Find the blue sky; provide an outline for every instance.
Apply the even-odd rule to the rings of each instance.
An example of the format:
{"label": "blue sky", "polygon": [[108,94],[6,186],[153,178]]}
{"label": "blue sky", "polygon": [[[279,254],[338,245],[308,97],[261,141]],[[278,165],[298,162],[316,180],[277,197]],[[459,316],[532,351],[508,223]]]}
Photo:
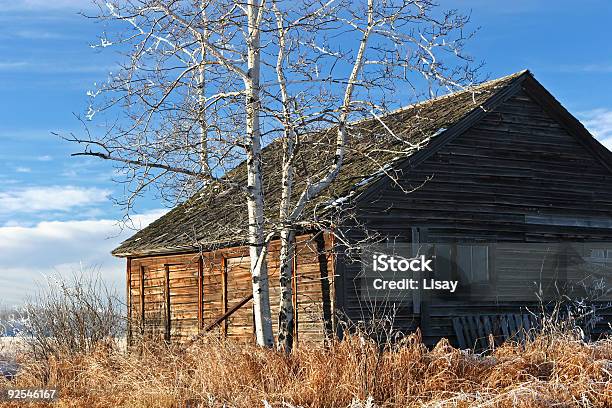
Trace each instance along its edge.
{"label": "blue sky", "polygon": [[[113,206],[110,195],[120,195],[122,187],[112,182],[113,170],[110,164],[86,158],[71,158],[69,154],[78,150],[76,146],[61,141],[53,132],[67,133],[81,129],[73,114],[83,114],[87,106],[86,92],[97,82],[103,81],[119,60],[118,55],[90,48],[104,28],[76,13],[89,7],[87,0],[0,0],[0,160],[0,304],[9,305],[20,302],[31,291],[32,282],[56,271],[65,272],[94,265],[121,290],[124,273],[124,263],[111,257],[108,252],[131,232],[121,230],[115,222],[121,215],[120,209]],[[441,0],[444,7],[455,7],[471,12],[473,27],[482,27],[469,47],[472,55],[486,63],[485,70],[492,78],[527,68],[572,112],[582,120],[607,146],[612,146],[612,31],[610,23],[612,5],[607,1],[559,1],[554,2],[470,0]],[[144,225],[163,213],[161,205],[153,200],[140,202],[136,221]]]}

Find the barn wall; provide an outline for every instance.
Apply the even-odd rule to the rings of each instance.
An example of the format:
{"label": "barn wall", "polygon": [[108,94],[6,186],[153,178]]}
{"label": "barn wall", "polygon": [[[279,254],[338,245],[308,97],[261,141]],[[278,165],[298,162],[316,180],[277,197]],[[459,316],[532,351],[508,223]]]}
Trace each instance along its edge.
{"label": "barn wall", "polygon": [[[187,340],[208,327],[227,311],[251,294],[250,263],[247,247],[235,247],[201,253],[135,258],[128,259],[128,298],[132,337],[143,335],[179,341]],[[333,293],[333,269],[329,239],[325,240],[321,234],[311,235],[298,236],[296,255],[297,277],[294,281],[298,342],[321,343],[325,338],[326,330],[330,330]],[[218,335],[238,341],[254,341],[252,300],[210,331]],[[276,322],[280,302],[278,282],[279,272],[279,241],[271,243],[269,257],[270,291],[273,322]]]}
{"label": "barn wall", "polygon": [[[415,168],[406,168],[401,183],[404,189],[416,191],[407,194],[391,183],[385,183],[359,202],[357,218],[371,230],[396,241],[411,242],[410,230],[419,227],[428,242],[542,242],[563,240],[578,241],[612,241],[612,229],[559,226],[528,222],[530,216],[612,220],[612,175],[586,148],[523,90],[486,116],[475,125]],[[477,291],[448,299],[423,299],[422,316],[407,306],[400,312],[397,327],[409,330],[420,324],[427,341],[433,342],[441,337],[454,338],[450,317],[469,313],[499,313],[524,307],[529,302],[515,300],[524,298],[525,291],[533,289],[534,271],[500,258],[494,260],[493,281],[496,297],[483,298]],[[360,268],[359,263],[346,263],[343,283],[342,308],[351,319],[361,319],[369,313],[355,284]],[[346,225],[346,233],[356,241],[363,238],[362,228]],[[608,310],[599,329],[612,319]]]}

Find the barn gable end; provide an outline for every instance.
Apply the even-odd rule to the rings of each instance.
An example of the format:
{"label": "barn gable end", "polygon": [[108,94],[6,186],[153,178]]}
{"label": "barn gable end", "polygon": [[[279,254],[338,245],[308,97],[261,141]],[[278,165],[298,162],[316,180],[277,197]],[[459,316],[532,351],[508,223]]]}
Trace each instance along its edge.
{"label": "barn gable end", "polygon": [[[384,179],[356,200],[357,224],[365,225],[370,233],[375,231],[392,242],[411,242],[418,238],[420,243],[453,244],[464,242],[494,243],[498,242],[601,241],[612,242],[612,174],[610,170],[609,151],[602,146],[533,79],[529,77],[496,104],[459,130],[442,136],[439,144],[416,159],[412,158],[403,164],[398,184]],[[490,255],[491,276],[487,288],[442,299],[428,299],[424,291],[418,304],[394,305],[396,325],[405,330],[421,329],[426,341],[433,342],[442,337],[455,338],[451,317],[459,315],[496,314],[525,310],[536,303],[533,271]],[[359,285],[360,263],[345,261],[337,287],[345,288],[339,306],[351,321],[363,320],[369,312]],[[344,232],[356,242],[365,238],[364,227],[348,226]],[[598,330],[603,331],[612,318],[612,310],[606,309]],[[612,284],[612,277],[607,276],[608,284]]]}

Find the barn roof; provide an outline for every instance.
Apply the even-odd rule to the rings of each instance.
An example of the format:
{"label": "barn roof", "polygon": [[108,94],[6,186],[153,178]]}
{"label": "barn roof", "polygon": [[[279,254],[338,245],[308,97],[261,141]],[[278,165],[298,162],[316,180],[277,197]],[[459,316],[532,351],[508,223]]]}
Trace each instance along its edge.
{"label": "barn roof", "polygon": [[[535,80],[528,71],[522,71],[511,75],[487,82],[473,88],[405,107],[387,114],[382,117],[359,121],[350,126],[351,137],[342,171],[334,183],[321,195],[310,203],[306,209],[308,219],[322,219],[349,198],[357,195],[405,163],[414,164],[428,156],[452,136],[461,133],[488,111],[515,93],[526,79],[535,84],[565,112],[576,122]],[[218,245],[243,243],[246,239],[246,213],[244,196],[230,192],[212,183],[124,242],[112,252],[117,256],[139,256],[155,254],[187,252]],[[316,180],[327,169],[333,158],[329,143],[335,135],[331,129],[307,137],[296,159],[297,169],[295,190],[298,195],[308,178]],[[281,191],[278,174],[283,153],[279,143],[272,143],[264,149],[262,158],[265,184],[266,218],[273,221],[277,215]],[[246,170],[244,163],[229,173],[237,182],[246,180]],[[582,128],[588,138],[593,138]]]}

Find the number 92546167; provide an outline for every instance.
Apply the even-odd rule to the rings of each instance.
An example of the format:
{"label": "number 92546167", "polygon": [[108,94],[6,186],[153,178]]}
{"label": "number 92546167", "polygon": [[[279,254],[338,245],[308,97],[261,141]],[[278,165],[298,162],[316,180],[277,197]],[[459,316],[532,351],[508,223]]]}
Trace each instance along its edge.
{"label": "number 92546167", "polygon": [[24,388],[14,388],[12,389],[4,389],[0,390],[0,400],[9,401],[52,401],[57,399],[58,395],[58,389],[46,389]]}

